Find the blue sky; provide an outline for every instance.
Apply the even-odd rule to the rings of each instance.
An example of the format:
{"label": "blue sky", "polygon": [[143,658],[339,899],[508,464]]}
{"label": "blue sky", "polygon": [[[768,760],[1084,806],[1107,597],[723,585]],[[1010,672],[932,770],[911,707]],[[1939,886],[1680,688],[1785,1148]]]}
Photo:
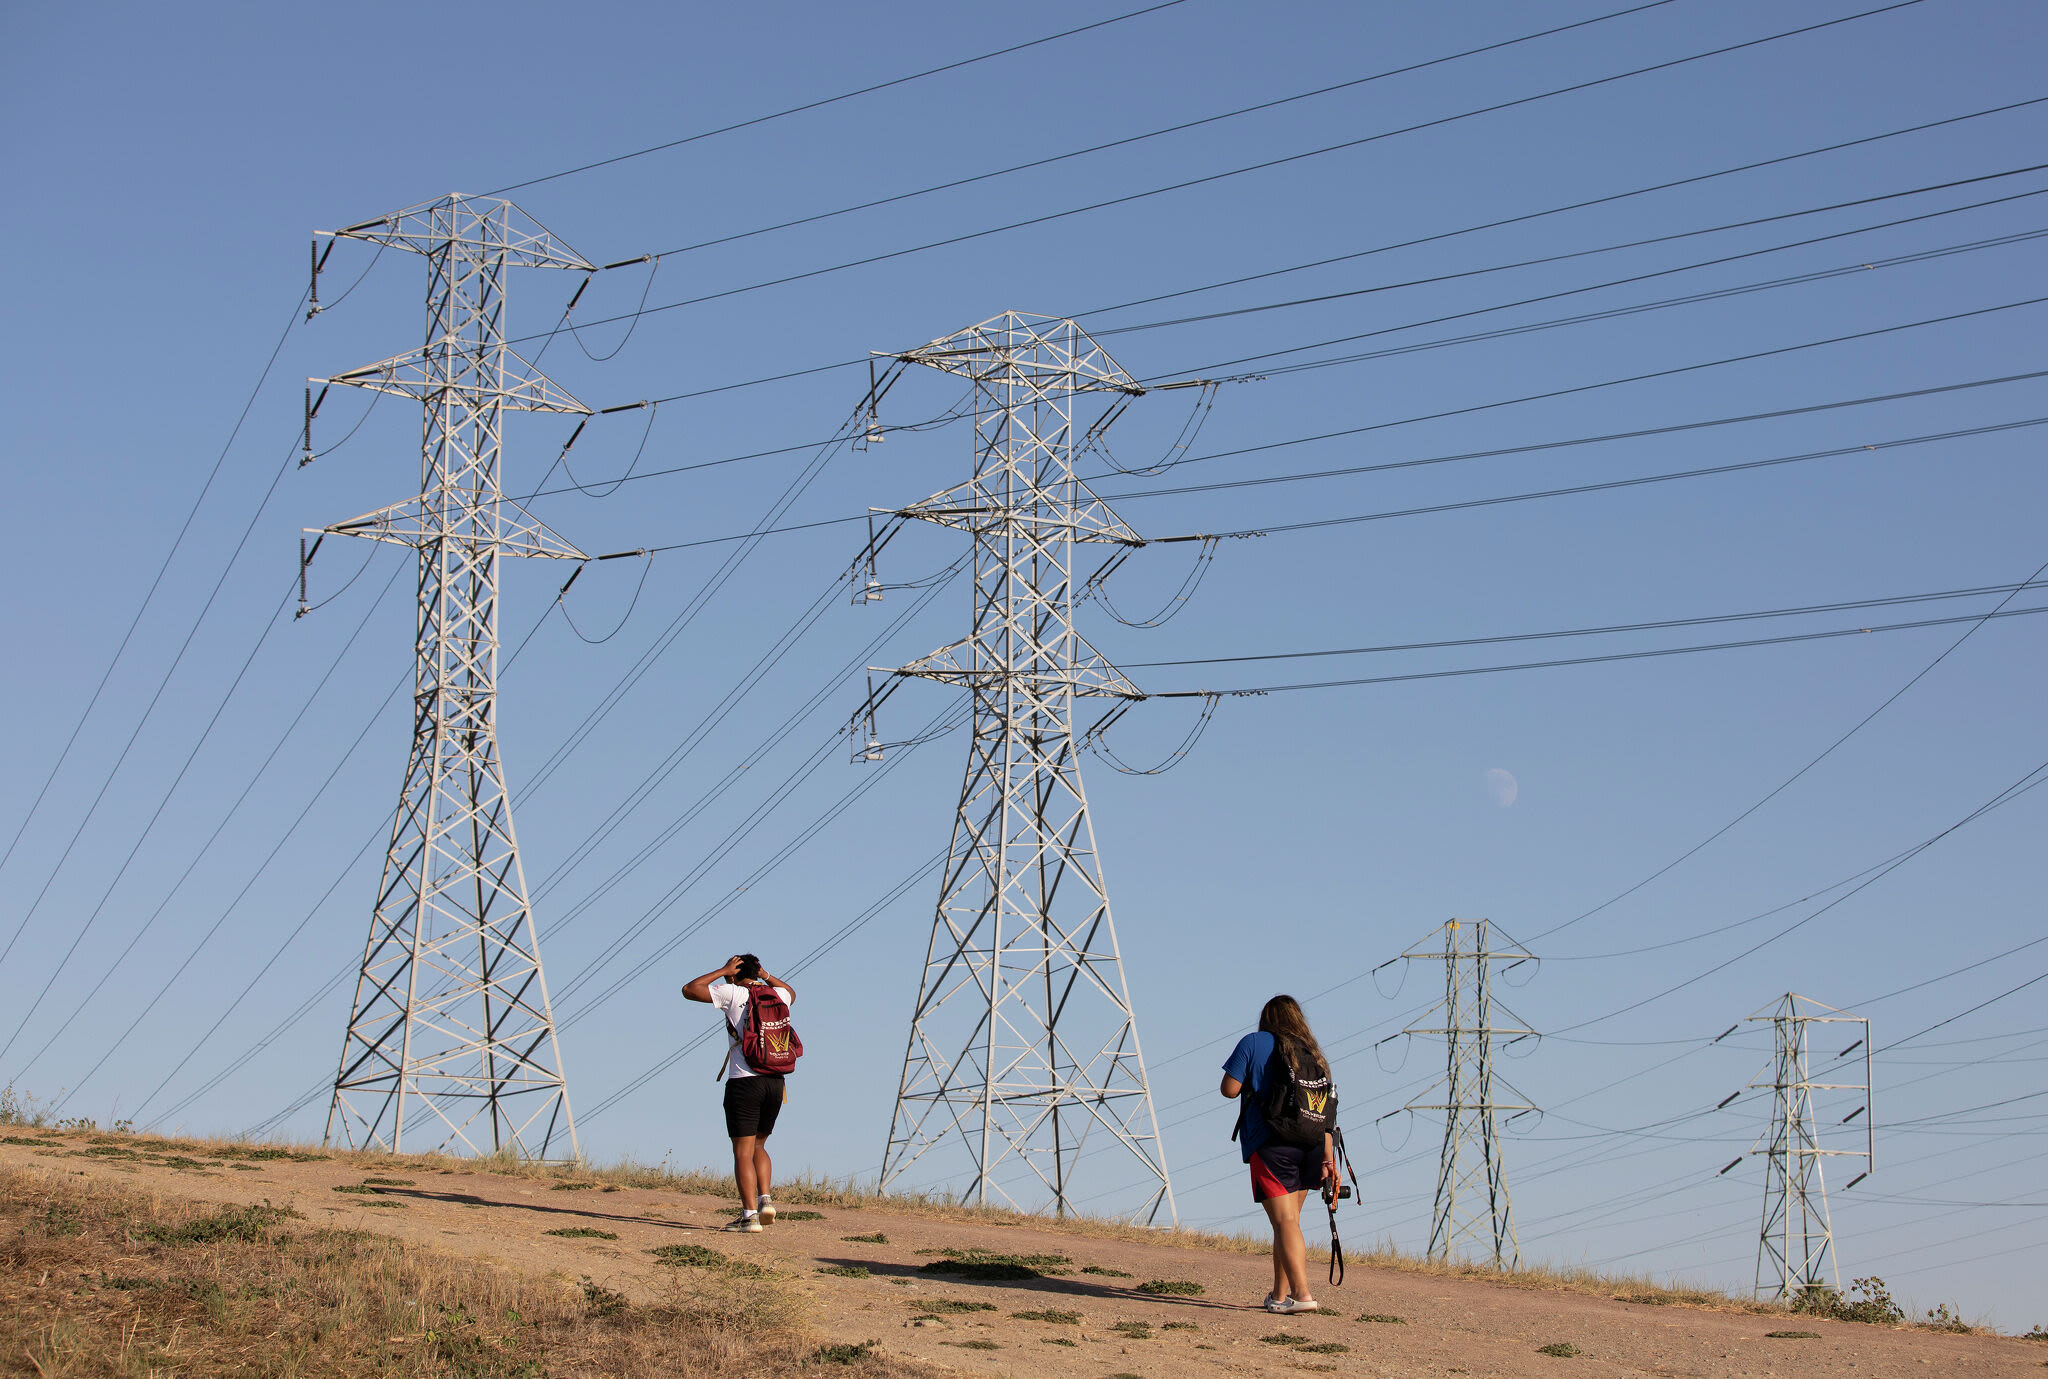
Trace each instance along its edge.
{"label": "blue sky", "polygon": [[[2040,97],[2032,7],[1940,0],[1108,208],[754,291],[732,290],[1426,122],[1870,9],[1679,1],[1563,34],[951,191],[683,253],[596,279],[577,319],[727,293],[621,325],[550,341],[543,366],[592,407],[691,393],[917,344],[1008,308],[1078,316],[1136,377],[1259,373],[1221,389],[1193,454],[1170,475],[1101,484],[1117,494],[1518,448],[1489,458],[1118,502],[1145,535],[1286,526],[1821,452],[1825,459],[1225,542],[1194,600],[1165,628],[1129,630],[1088,607],[1087,635],[1125,665],[1629,624],[2018,584],[2042,566],[2041,379],[1797,411],[2042,370],[2039,233],[2048,226],[2043,172],[1892,196],[2038,163],[2045,104],[1485,231],[1449,232]],[[303,382],[416,344],[422,266],[344,245],[322,286],[334,309],[291,330],[238,430],[237,419],[304,286],[308,235],[452,190],[481,192],[1039,36],[1108,10],[826,6],[503,8],[475,15],[371,3],[347,15],[283,6],[15,10],[0,63],[12,219],[6,302],[8,542],[0,837],[27,826],[0,876],[0,1010],[35,1010],[0,1061],[0,1078],[81,1114],[227,1132],[265,1120],[329,1077],[348,996],[324,985],[360,948],[402,755],[409,616],[397,552],[329,546],[313,570],[318,613],[289,618],[298,532],[403,498],[416,472],[416,418],[339,393],[321,415],[318,464],[292,471]],[[1429,1215],[1432,1127],[1391,1111],[1426,1084],[1434,1046],[1400,1038],[1429,973],[1377,967],[1455,915],[1487,915],[1547,959],[1508,1002],[1545,1039],[1506,1070],[1548,1115],[1507,1147],[1524,1255],[1747,1285],[1761,1173],[1715,1174],[1763,1129],[1754,1098],[1709,1111],[1764,1061],[1758,1032],[1705,1041],[1792,989],[1875,1021],[1879,1172],[1834,1202],[1843,1269],[2020,1329],[2042,1320],[2038,1100],[2043,1063],[2039,991],[2041,924],[2043,794],[2018,795],[1811,919],[1867,870],[1966,818],[2041,763],[2042,631],[2027,616],[1741,650],[1225,700],[1194,753],[1164,778],[1088,766],[1091,799],[1184,1221],[1254,1226],[1214,1068],[1274,990],[1300,993],[1338,1064],[1373,1229],[1419,1245]],[[781,865],[752,874],[864,778],[834,755],[730,848],[721,842],[801,766],[863,692],[838,674],[913,598],[834,606],[580,866],[577,846],[848,566],[861,535],[846,524],[762,541],[605,720],[521,800],[518,817],[577,1105],[591,1109],[703,1025],[675,988],[736,949],[805,953],[942,847],[964,753],[957,736],[918,749]],[[597,263],[674,249],[1176,124],[1607,12],[1599,7],[1186,4],[1076,38],[513,193],[527,211]],[[798,1015],[810,1051],[778,1143],[784,1170],[874,1171],[932,902],[920,883],[806,973]],[[733,549],[715,544],[590,568],[566,602],[588,645],[554,612],[504,676],[502,743],[522,790]],[[860,399],[866,371],[850,367],[599,418],[570,456],[584,484],[824,439]],[[1535,643],[1130,672],[1149,691],[1412,674],[1988,612],[2005,595]],[[690,542],[749,530],[805,462],[801,451],[534,500],[542,518],[589,551]],[[708,1048],[583,1122],[590,1152],[698,1164],[723,1152]],[[965,477],[968,440],[957,426],[837,457],[793,503],[792,524],[905,503]],[[1112,433],[1122,463],[1144,465],[1174,441],[1191,398],[1147,397]],[[1128,714],[1113,742],[1134,763],[1172,750],[1194,709],[1165,699]],[[221,467],[61,772],[35,801],[225,444]],[[1189,548],[1163,546],[1118,572],[1119,607],[1142,612],[1179,587]],[[818,708],[640,865],[578,907],[821,690]],[[914,657],[964,630],[957,587],[910,616],[876,662]],[[568,428],[522,416],[508,430],[507,488],[536,485]],[[1922,673],[1963,642],[1823,762],[1677,868],[1554,935],[1716,833]],[[511,287],[514,333],[546,332],[575,280],[533,271]],[[508,647],[549,607],[558,569],[506,574]],[[958,553],[936,530],[897,542],[885,578],[915,579]],[[1142,306],[1117,305],[1425,237],[1432,242]],[[935,376],[892,393],[893,423],[941,413],[958,395]],[[701,863],[702,873],[597,980],[575,980]],[[1527,446],[1770,412],[1798,414],[1549,450]],[[891,704],[903,736],[944,693],[919,684]],[[1460,337],[1702,295],[1714,297],[1480,340]],[[579,1005],[671,939],[677,946],[603,1001]],[[1341,292],[1324,302],[1173,325],[1160,322]],[[1284,374],[1278,363],[1398,351]],[[1880,196],[1793,220],[1689,233]],[[282,1124],[317,1136],[318,1103]]]}

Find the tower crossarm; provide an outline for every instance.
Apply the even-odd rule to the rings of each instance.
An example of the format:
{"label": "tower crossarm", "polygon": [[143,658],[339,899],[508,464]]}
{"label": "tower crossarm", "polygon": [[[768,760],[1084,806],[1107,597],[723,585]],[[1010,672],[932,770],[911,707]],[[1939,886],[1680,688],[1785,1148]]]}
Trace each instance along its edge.
{"label": "tower crossarm", "polygon": [[502,555],[579,560],[590,558],[514,501],[486,490],[450,486],[323,528],[308,528],[306,532],[341,535],[423,549],[444,541],[459,541],[472,548],[489,548]]}
{"label": "tower crossarm", "polygon": [[553,268],[596,272],[599,268],[574,252],[512,203],[503,199],[454,193],[339,229],[316,233],[320,237],[354,239],[427,255],[445,253],[450,249],[467,250],[467,258],[498,258],[505,266]]}
{"label": "tower crossarm", "polygon": [[473,405],[493,404],[507,410],[586,415],[592,411],[511,349],[500,344],[489,348],[494,358],[479,360],[477,350],[458,338],[444,337],[418,349],[330,377],[309,379],[314,384],[355,387],[426,402],[448,392],[458,392]]}

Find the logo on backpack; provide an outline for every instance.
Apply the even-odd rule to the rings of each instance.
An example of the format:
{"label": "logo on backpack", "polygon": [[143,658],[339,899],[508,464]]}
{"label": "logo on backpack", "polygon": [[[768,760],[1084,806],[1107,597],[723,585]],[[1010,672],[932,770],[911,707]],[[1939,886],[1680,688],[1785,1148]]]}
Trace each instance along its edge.
{"label": "logo on backpack", "polygon": [[785,1075],[793,1070],[803,1051],[802,1042],[791,1024],[788,1006],[774,986],[763,984],[744,988],[748,996],[748,1005],[736,1037],[744,1060],[755,1073],[763,1075]]}
{"label": "logo on backpack", "polygon": [[1338,1099],[1333,1083],[1327,1074],[1320,1078],[1303,1078],[1281,1048],[1277,1046],[1265,1072],[1266,1087],[1261,1109],[1271,1137],[1282,1143],[1320,1149],[1326,1135],[1336,1130]]}

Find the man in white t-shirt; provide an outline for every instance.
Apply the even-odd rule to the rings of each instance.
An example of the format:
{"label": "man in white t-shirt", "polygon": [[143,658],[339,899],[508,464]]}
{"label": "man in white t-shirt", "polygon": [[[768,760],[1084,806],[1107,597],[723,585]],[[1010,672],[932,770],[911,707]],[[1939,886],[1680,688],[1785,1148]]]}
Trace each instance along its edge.
{"label": "man in white t-shirt", "polygon": [[734,1169],[743,1214],[723,1229],[756,1233],[776,1218],[771,1192],[772,1164],[766,1147],[785,1097],[784,1077],[756,1072],[743,1055],[740,1032],[751,1001],[747,987],[770,985],[786,1004],[793,1005],[793,990],[787,982],[764,972],[757,956],[744,954],[732,957],[723,967],[687,982],[682,991],[688,1000],[713,1004],[725,1016],[728,1048],[725,1070],[724,1112],[734,1155]]}

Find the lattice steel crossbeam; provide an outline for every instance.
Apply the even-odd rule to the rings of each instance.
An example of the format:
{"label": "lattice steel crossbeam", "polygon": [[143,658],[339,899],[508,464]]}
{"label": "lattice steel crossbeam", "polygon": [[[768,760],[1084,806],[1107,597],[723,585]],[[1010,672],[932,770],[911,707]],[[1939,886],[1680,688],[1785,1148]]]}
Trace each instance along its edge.
{"label": "lattice steel crossbeam", "polygon": [[967,532],[974,540],[973,630],[967,637],[891,672],[964,688],[974,703],[969,753],[882,1171],[885,1187],[943,1144],[965,1149],[973,1175],[963,1195],[976,1202],[1073,1211],[1072,1172],[1091,1135],[1103,1135],[1140,1164],[1148,1186],[1134,1219],[1177,1216],[1077,759],[1072,705],[1079,696],[1141,697],[1138,689],[1080,637],[1073,624],[1075,542],[1143,543],[1074,473],[1073,409],[1079,393],[1145,391],[1072,321],[1008,313],[894,358],[971,379],[975,405],[975,471],[970,479],[896,514]]}
{"label": "lattice steel crossbeam", "polygon": [[427,337],[421,349],[319,382],[417,398],[424,408],[420,495],[320,531],[412,547],[418,551],[414,736],[335,1083],[326,1134],[356,1147],[559,1157],[576,1151],[575,1131],[496,736],[499,560],[506,555],[583,560],[583,553],[502,495],[502,413],[517,410],[587,414],[589,410],[510,350],[505,341],[505,269],[521,266],[595,270],[507,201],[457,194],[333,233],[420,253],[429,264]]}

